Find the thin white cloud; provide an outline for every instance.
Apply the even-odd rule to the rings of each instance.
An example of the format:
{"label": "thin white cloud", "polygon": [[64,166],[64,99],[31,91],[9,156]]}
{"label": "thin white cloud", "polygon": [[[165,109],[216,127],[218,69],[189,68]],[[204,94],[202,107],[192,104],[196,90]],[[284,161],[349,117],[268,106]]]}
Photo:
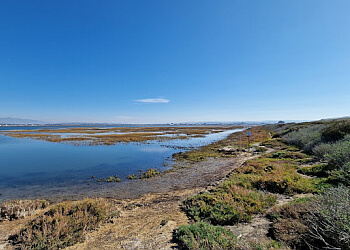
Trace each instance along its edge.
{"label": "thin white cloud", "polygon": [[170,100],[163,98],[147,98],[145,99],[141,99],[135,100],[136,102],[143,103],[169,103],[170,101]]}
{"label": "thin white cloud", "polygon": [[118,116],[115,118],[119,119],[123,119],[128,120],[133,119],[136,117],[128,116]]}

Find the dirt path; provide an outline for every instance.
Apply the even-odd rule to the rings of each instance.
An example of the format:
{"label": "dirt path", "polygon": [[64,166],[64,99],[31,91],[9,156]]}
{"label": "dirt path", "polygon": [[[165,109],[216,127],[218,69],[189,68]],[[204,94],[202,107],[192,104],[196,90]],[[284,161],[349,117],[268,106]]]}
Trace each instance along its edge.
{"label": "dirt path", "polygon": [[[248,223],[240,223],[236,225],[232,226],[226,226],[224,227],[230,230],[241,239],[247,239],[250,241],[263,242],[267,242],[272,239],[267,236],[272,223],[264,214],[258,214],[253,216],[253,219]],[[276,198],[276,205],[267,210],[267,213],[276,207],[282,206],[298,198],[309,196],[311,196],[303,194],[292,196],[279,194]]]}

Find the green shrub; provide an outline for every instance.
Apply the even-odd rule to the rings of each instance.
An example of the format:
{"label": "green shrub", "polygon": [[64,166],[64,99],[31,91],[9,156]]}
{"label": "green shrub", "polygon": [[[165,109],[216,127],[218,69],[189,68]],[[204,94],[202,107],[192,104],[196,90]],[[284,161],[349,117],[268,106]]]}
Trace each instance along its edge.
{"label": "green shrub", "polygon": [[325,154],[325,158],[332,169],[336,169],[337,170],[341,169],[348,163],[350,163],[350,140],[346,140],[342,141],[339,141],[335,143],[333,143],[331,149]]}
{"label": "green shrub", "polygon": [[311,153],[314,147],[319,144],[321,143],[322,131],[325,127],[325,125],[319,124],[317,125],[312,125],[305,127],[299,129],[299,130],[291,132],[285,135],[284,138],[286,139],[287,143],[297,146],[307,153]]}
{"label": "green shrub", "polygon": [[328,182],[334,184],[342,184],[349,187],[350,185],[350,163],[347,163],[343,168],[339,170],[335,170],[331,172],[330,176],[328,178]]}
{"label": "green shrub", "polygon": [[185,249],[234,249],[237,243],[237,239],[235,235],[230,231],[219,226],[215,226],[202,222],[189,225],[183,225],[178,228],[174,233],[174,239],[178,241],[181,246]]}
{"label": "green shrub", "polygon": [[334,121],[328,124],[327,125],[325,129],[323,129],[322,134],[322,141],[327,142],[334,142],[340,140],[341,140],[346,136],[344,135],[350,134],[350,120],[346,119],[348,120],[342,120]]}
{"label": "green shrub", "polygon": [[146,172],[145,172],[141,174],[141,178],[151,178],[156,176],[160,174],[161,173],[160,171],[156,169],[150,168],[151,169],[147,169]]}
{"label": "green shrub", "polygon": [[204,193],[187,198],[183,203],[182,208],[190,218],[196,221],[204,221],[209,222],[215,225],[231,225],[240,222],[246,222],[251,220],[251,215],[257,213],[261,212],[275,203],[275,198],[270,195],[266,195],[260,192],[249,190],[239,186],[234,185],[228,182],[223,184],[215,190],[209,193]]}
{"label": "green shrub", "polygon": [[297,173],[296,172],[297,166],[292,159],[274,159],[261,157],[253,160],[247,161],[245,166],[238,169],[235,172],[229,179],[233,184],[246,187],[247,188],[253,188],[274,193],[288,194],[318,192],[318,185],[321,180],[308,179],[304,178]]}
{"label": "green shrub", "polygon": [[308,167],[305,167],[298,170],[298,172],[303,174],[308,175],[320,177],[327,177],[329,176],[328,171],[329,170],[327,165],[323,164],[319,164],[321,165],[316,165]]}
{"label": "green shrub", "polygon": [[116,175],[108,177],[105,181],[108,182],[121,182],[122,180]]}
{"label": "green shrub", "polygon": [[129,176],[128,174],[128,179],[130,180],[139,179],[139,176],[138,176],[134,174],[130,174]]}
{"label": "green shrub", "polygon": [[280,151],[274,152],[266,156],[269,158],[276,159],[286,159],[299,160],[304,159],[309,157],[308,155],[304,154],[304,153],[287,150],[284,150]]}
{"label": "green shrub", "polygon": [[313,153],[316,158],[320,160],[322,160],[324,159],[326,154],[332,150],[332,144],[328,143],[322,143],[313,148]]}

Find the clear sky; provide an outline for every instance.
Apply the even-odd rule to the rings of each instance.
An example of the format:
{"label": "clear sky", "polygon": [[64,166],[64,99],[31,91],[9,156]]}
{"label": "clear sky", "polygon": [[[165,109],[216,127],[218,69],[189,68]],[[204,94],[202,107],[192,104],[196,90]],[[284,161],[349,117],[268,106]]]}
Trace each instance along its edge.
{"label": "clear sky", "polygon": [[161,0],[157,1],[147,0],[55,0],[1,0],[0,5],[0,117],[15,117],[41,120],[51,122],[105,122],[150,123],[202,121],[291,120],[309,120],[350,115],[350,0],[344,0],[226,0]]}

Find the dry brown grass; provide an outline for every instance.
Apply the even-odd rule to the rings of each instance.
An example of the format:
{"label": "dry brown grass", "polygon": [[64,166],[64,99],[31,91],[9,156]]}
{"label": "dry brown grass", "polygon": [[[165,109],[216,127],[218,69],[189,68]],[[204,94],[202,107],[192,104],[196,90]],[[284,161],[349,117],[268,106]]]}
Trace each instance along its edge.
{"label": "dry brown grass", "polygon": [[85,199],[85,200],[74,202],[64,202],[51,206],[48,211],[37,217],[24,226],[19,232],[11,237],[13,244],[17,247],[23,249],[59,249],[73,245],[84,240],[84,235],[87,231],[95,229],[102,223],[113,216],[111,212],[111,204],[107,201],[103,199]]}
{"label": "dry brown grass", "polygon": [[35,213],[38,209],[42,209],[46,208],[49,204],[49,202],[45,200],[14,200],[10,201],[7,201],[1,204],[0,207],[0,222],[5,221],[10,221],[15,220],[29,216]]}
{"label": "dry brown grass", "polygon": [[186,190],[155,194],[148,194],[138,199],[130,200],[120,200],[116,206],[121,212],[119,217],[114,219],[114,224],[109,223],[100,228],[98,231],[93,231],[88,234],[85,242],[77,244],[68,248],[69,249],[147,249],[172,249],[178,245],[172,241],[173,232],[178,226],[189,223],[187,216],[180,210],[179,206],[184,199],[188,196],[197,193],[203,189],[195,189],[193,190]]}

